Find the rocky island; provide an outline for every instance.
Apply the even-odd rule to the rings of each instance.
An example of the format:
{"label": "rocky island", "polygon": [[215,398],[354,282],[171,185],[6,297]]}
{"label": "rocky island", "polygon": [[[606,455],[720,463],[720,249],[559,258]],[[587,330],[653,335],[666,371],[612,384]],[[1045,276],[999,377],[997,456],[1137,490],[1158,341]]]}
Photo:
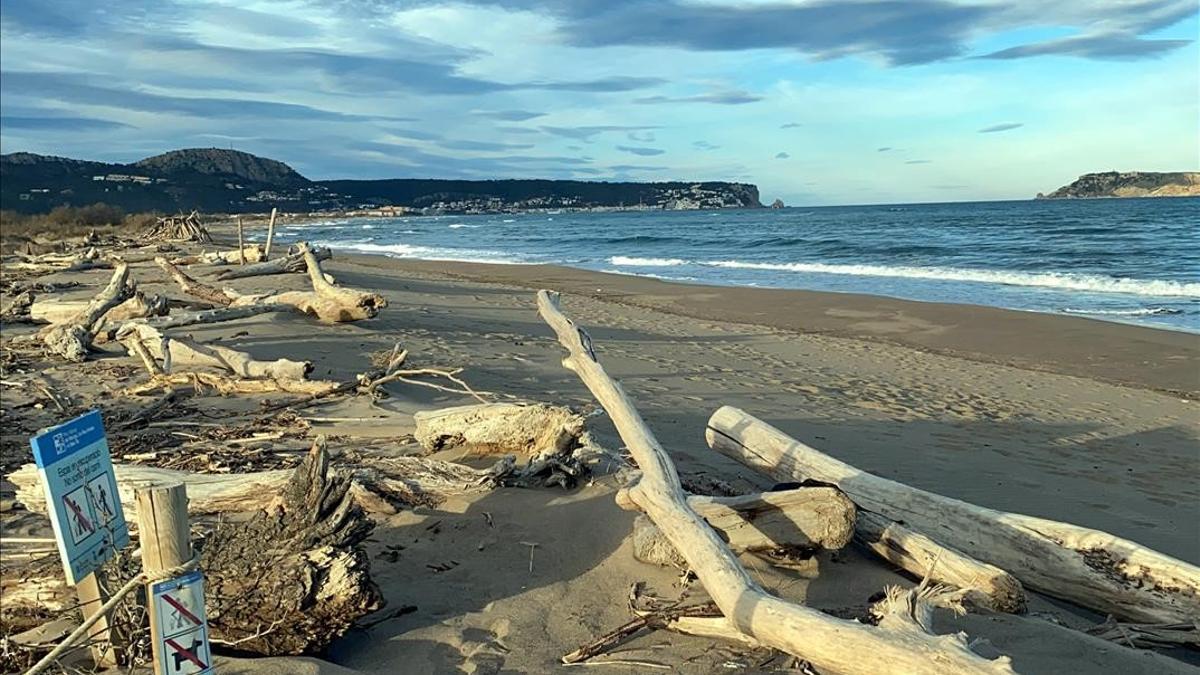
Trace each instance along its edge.
{"label": "rocky island", "polygon": [[79,206],[101,202],[130,211],[199,211],[233,213],[261,212],[275,207],[292,213],[349,212],[382,215],[438,213],[487,213],[558,209],[581,210],[682,210],[762,207],[756,185],[717,181],[701,182],[619,182],[556,180],[459,180],[425,179],[340,180],[313,181],[281,162],[234,150],[208,148],[176,150],[128,164],[112,164],[19,152],[0,156],[0,207],[24,213],[43,213],[64,205]]}
{"label": "rocky island", "polygon": [[1036,199],[1109,198],[1159,197],[1200,196],[1200,172],[1124,172],[1110,171],[1106,172],[1084,174],[1075,181],[1048,194],[1038,193]]}

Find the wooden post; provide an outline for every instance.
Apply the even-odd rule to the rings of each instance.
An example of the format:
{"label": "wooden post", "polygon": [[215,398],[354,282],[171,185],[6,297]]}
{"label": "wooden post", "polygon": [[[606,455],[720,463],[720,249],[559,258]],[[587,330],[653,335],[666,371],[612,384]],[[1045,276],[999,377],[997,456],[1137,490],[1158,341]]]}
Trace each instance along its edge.
{"label": "wooden post", "polygon": [[[113,637],[107,617],[101,617],[89,630],[88,641],[92,643],[90,651],[97,668],[110,668],[118,666],[118,645]],[[85,576],[76,586],[83,616],[85,621],[95,614],[108,599],[107,594],[103,593],[94,572]]]}
{"label": "wooden post", "polygon": [[268,232],[263,257],[264,261],[268,260],[272,244],[277,213],[277,208],[273,206],[268,227]]}
{"label": "wooden post", "polygon": [[[145,572],[151,574],[182,565],[192,559],[186,489],[184,483],[174,482],[136,489],[136,499],[143,568]],[[159,622],[153,597],[153,581],[147,583],[147,590],[154,662],[156,666],[170,656],[161,653],[163,641],[159,629]]]}
{"label": "wooden post", "polygon": [[244,234],[242,218],[239,214],[237,217],[238,238],[239,254],[239,265],[246,265],[244,246]]}

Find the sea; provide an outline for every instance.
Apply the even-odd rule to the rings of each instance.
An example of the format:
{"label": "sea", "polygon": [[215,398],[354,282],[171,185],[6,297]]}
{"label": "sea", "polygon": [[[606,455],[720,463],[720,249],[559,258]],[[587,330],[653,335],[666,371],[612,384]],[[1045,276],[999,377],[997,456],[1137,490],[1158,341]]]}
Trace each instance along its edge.
{"label": "sea", "polygon": [[699,284],[770,287],[870,294],[921,301],[961,303],[1084,317],[1200,333],[1200,198],[1049,200],[699,211],[558,212],[338,219],[290,225],[280,231],[281,238],[403,258],[498,263],[543,263]]}

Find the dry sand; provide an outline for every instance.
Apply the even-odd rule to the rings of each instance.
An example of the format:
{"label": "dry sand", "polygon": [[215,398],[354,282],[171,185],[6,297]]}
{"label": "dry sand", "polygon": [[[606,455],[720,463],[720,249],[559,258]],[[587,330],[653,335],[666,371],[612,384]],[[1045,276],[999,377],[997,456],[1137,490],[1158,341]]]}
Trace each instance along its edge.
{"label": "dry sand", "polygon": [[[1200,386],[1197,336],[1078,319],[851,295],[692,286],[543,266],[493,266],[392,260],[373,256],[339,256],[326,267],[341,283],[382,292],[391,306],[371,321],[316,328],[303,317],[272,315],[190,331],[199,340],[219,339],[263,357],[307,358],[319,364],[314,377],[348,378],[365,369],[367,355],[401,341],[419,366],[466,366],[463,377],[477,388],[534,400],[594,407],[584,386],[558,363],[563,353],[535,312],[532,287],[560,289],[566,312],[590,329],[605,367],[621,380],[688,480],[723,480],[741,489],[770,483],[706,448],[702,435],[706,418],[721,404],[735,405],[864,470],[982,505],[1058,519],[1108,531],[1200,564],[1200,407],[1190,399]],[[629,551],[632,515],[614,506],[615,478],[603,474],[576,491],[503,489],[473,499],[381,517],[371,542],[372,570],[392,609],[412,604],[416,610],[346,636],[321,660],[224,659],[221,672],[526,673],[571,672],[557,663],[562,654],[629,619],[626,600],[631,583],[641,580],[661,596],[703,595],[698,585],[684,585],[674,571],[636,562]],[[1195,655],[1135,651],[1066,629],[1099,623],[1104,617],[1033,595],[1027,616],[941,617],[940,630],[964,629],[1012,657],[1018,672],[1194,673]],[[750,572],[778,594],[824,609],[859,611],[883,585],[913,583],[854,550],[822,555],[805,571],[780,571],[749,557]],[[634,639],[606,657],[668,664],[676,673],[753,672],[757,656],[723,644],[660,632]],[[392,384],[385,414],[354,398],[306,411],[316,417],[377,417],[366,422],[318,424],[324,433],[397,437],[410,431],[412,410],[470,402],[454,395]],[[56,366],[43,371],[49,382],[68,391],[88,386],[85,402],[140,379],[135,363],[110,346],[110,367],[127,367],[126,381],[114,375],[99,388],[77,367]],[[303,288],[304,277],[294,275],[233,282],[239,290]],[[584,667],[599,672],[651,672],[648,665]],[[600,417],[600,440],[621,447],[609,424]],[[394,563],[377,555],[387,546],[404,546]],[[214,400],[215,409],[236,412],[242,402]],[[29,430],[5,429],[6,441]],[[143,282],[147,291],[177,289]],[[449,571],[434,572],[428,565],[451,564]]]}

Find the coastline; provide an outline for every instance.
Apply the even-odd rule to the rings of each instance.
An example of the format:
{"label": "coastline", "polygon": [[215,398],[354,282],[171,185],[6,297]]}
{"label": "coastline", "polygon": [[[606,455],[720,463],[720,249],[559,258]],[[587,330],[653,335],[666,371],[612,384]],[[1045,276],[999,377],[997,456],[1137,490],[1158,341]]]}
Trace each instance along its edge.
{"label": "coastline", "polygon": [[[1164,362],[1177,333],[1069,317],[831,293],[703,286],[556,267],[416,261],[338,251],[322,267],[343,286],[378,292],[389,305],[372,319],[330,326],[291,311],[187,328],[181,334],[265,358],[311,361],[313,378],[350,382],[378,355],[402,345],[412,367],[453,370],[474,389],[498,400],[539,401],[595,411],[595,398],[562,364],[563,350],[536,311],[533,287],[562,290],[564,310],[594,337],[597,352],[669,452],[683,480],[699,492],[768,490],[774,482],[705,446],[705,421],[718,406],[733,405],[864,471],[983,506],[1095,527],[1192,563],[1200,561],[1200,541],[1194,535],[1199,403],[1154,389],[1149,378],[1119,385],[1103,381],[1113,368]],[[610,466],[598,465],[593,478],[577,488],[501,489],[453,498],[441,505],[371,512],[378,525],[365,547],[372,575],[390,606],[414,608],[339,639],[319,661],[275,658],[220,662],[242,672],[389,673],[401,662],[412,672],[566,672],[561,655],[628,621],[628,586],[636,580],[670,598],[682,592],[677,570],[643,563],[632,556],[633,513],[619,509],[613,496],[620,485]],[[1185,673],[1197,662],[1194,653],[1137,651],[1081,633],[1105,617],[1031,592],[1028,614],[939,617],[939,631],[964,630],[1014,657],[1022,672]],[[325,434],[332,448],[384,453],[410,452],[416,412],[475,402],[462,394],[393,382],[386,398],[342,396],[299,411],[307,437]],[[774,567],[749,557],[756,580],[783,597],[834,613],[864,611],[871,597],[886,585],[912,586],[915,580],[852,547],[812,557],[801,570]],[[145,382],[144,369],[119,344],[102,343],[96,358],[78,364],[49,360],[29,364],[26,376],[71,396],[72,405],[128,416],[146,401],[118,393]],[[707,639],[655,632],[631,640],[623,649],[646,649],[681,673],[716,673],[730,657]],[[61,412],[26,385],[7,390],[5,440],[13,463],[27,460],[27,433],[57,421]],[[161,420],[223,425],[257,415],[262,397],[207,393]],[[308,290],[307,274],[281,274],[220,282],[244,294]],[[109,279],[110,271],[97,269],[41,276],[44,282],[81,282],[60,297],[86,301]],[[143,292],[180,297],[180,288],[143,255],[130,268]],[[7,536],[48,537],[45,517],[21,510],[0,511]],[[606,415],[593,418],[596,442],[617,452],[623,445]],[[1039,364],[1048,348],[1079,351],[1074,360]],[[492,458],[465,457],[455,448],[430,457],[486,465]],[[265,441],[278,453],[308,446],[299,439]],[[1195,373],[1193,349],[1181,351],[1180,373]],[[220,268],[198,265],[189,272],[209,282]],[[12,324],[5,336],[32,335],[37,326]],[[1053,336],[1079,332],[1082,348]],[[1088,359],[1083,347],[1111,357]],[[1001,364],[1005,349],[1020,356]]]}
{"label": "coastline", "polygon": [[680,316],[885,343],[982,362],[1073,376],[1192,397],[1200,395],[1200,339],[1195,334],[1096,319],[974,305],[927,302],[863,294],[805,290],[708,285],[542,264],[507,264],[437,261],[338,251],[338,256],[366,267],[385,267],[466,280],[535,289],[546,288]]}

